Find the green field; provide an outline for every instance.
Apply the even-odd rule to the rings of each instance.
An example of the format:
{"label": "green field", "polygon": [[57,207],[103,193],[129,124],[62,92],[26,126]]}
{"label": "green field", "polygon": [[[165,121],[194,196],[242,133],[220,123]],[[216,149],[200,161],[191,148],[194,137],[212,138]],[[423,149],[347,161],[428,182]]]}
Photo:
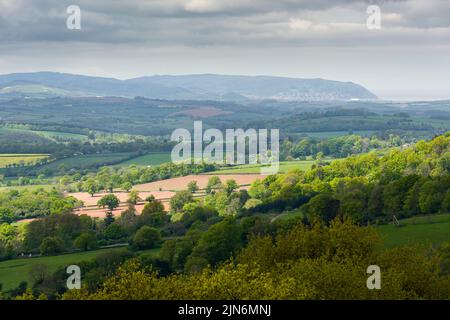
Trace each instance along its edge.
{"label": "green field", "polygon": [[308,137],[319,138],[323,139],[326,138],[333,138],[342,136],[346,136],[352,134],[369,137],[373,135],[376,131],[372,130],[357,130],[350,133],[349,131],[330,131],[310,132],[303,132],[297,133],[297,135],[301,134],[303,135],[307,135]]}
{"label": "green field", "polygon": [[[208,174],[229,174],[260,173],[261,165],[248,164],[250,165],[241,165],[222,169]],[[295,161],[290,161],[280,162],[279,173],[285,173],[295,169],[303,170],[303,171],[307,170],[314,164],[315,160],[297,160]]]}
{"label": "green field", "polygon": [[295,209],[297,210],[283,212],[283,213],[276,216],[273,220],[273,221],[277,220],[278,221],[286,221],[295,219],[299,219],[303,218],[303,214],[300,209]]}
{"label": "green field", "polygon": [[24,190],[35,191],[40,189],[44,189],[45,191],[49,191],[56,187],[56,185],[54,184],[39,184],[38,185],[34,185],[14,186],[8,186],[0,187],[0,191],[17,190],[19,191]]}
{"label": "green field", "polygon": [[18,129],[14,128],[0,127],[0,134],[3,133],[7,134],[8,133],[15,133],[13,132],[19,133],[23,132],[24,133],[29,133],[36,134],[40,136],[54,140],[83,140],[88,139],[86,135],[71,133],[67,132],[51,131],[47,131],[43,130],[43,131],[38,130]]}
{"label": "green field", "polygon": [[168,152],[162,152],[160,153],[151,153],[131,159],[121,163],[117,164],[117,166],[125,167],[128,166],[132,165],[143,166],[154,166],[169,162],[171,161],[171,154]]}
{"label": "green field", "polygon": [[[50,271],[55,271],[59,268],[79,263],[83,261],[88,261],[93,259],[100,254],[117,251],[124,250],[124,247],[117,248],[103,249],[92,251],[61,255],[56,256],[29,258],[22,258],[0,262],[0,281],[3,285],[3,291],[7,291],[16,287],[22,281],[29,281],[29,272],[32,266],[38,264],[45,264],[49,266]],[[158,248],[140,252],[138,252],[156,256],[159,252],[160,248]]]}
{"label": "green field", "polygon": [[39,160],[47,158],[49,156],[46,154],[0,154],[0,168],[4,168],[8,166],[9,165],[33,165]]}
{"label": "green field", "polygon": [[450,243],[450,214],[442,214],[438,215],[423,216],[406,219],[400,221],[400,227],[392,225],[384,225],[377,227],[379,232],[382,237],[385,247],[392,247],[411,244],[429,244],[438,245],[446,242]]}
{"label": "green field", "polygon": [[58,167],[63,166],[70,169],[72,168],[76,169],[93,167],[112,164],[120,162],[121,160],[125,160],[133,155],[132,153],[106,153],[102,154],[96,154],[80,155],[57,160],[43,166],[39,167],[39,170],[47,168],[50,169],[58,169]]}
{"label": "green field", "polygon": [[32,130],[28,131],[45,137],[54,139],[73,140],[83,140],[88,139],[86,135],[71,133],[66,132],[50,131],[41,131]]}

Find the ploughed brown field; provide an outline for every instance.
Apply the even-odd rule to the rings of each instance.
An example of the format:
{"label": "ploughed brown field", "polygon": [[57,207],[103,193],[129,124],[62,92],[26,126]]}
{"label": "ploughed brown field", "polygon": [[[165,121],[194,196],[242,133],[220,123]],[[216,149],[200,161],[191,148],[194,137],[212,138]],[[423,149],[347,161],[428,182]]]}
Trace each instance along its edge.
{"label": "ploughed brown field", "polygon": [[[141,192],[148,191],[152,192],[161,190],[164,191],[177,191],[186,189],[189,182],[196,181],[199,188],[203,189],[207,186],[208,180],[214,175],[190,175],[188,176],[180,177],[157,181],[149,183],[144,184],[136,185],[133,189]],[[239,186],[247,186],[257,179],[263,179],[266,177],[258,174],[231,174],[229,175],[217,175],[221,180],[224,184],[227,180],[234,179]]]}
{"label": "ploughed brown field", "polygon": [[[169,200],[177,191],[186,189],[189,182],[196,181],[200,189],[204,189],[207,185],[209,179],[213,175],[189,175],[191,176],[179,177],[133,186],[133,190],[139,191],[139,195],[142,200],[152,195],[163,203],[166,211],[170,210]],[[97,207],[97,201],[109,193],[98,193],[93,196],[85,192],[68,193],[67,196],[72,196],[84,202],[84,206],[74,212],[81,215],[85,214],[92,217],[104,218],[107,209]],[[263,179],[264,176],[257,174],[237,174],[235,175],[217,175],[223,183],[230,179],[234,179],[240,187],[240,189],[247,189],[252,182],[258,179]],[[126,201],[129,193],[117,191],[113,193],[120,199],[120,207],[114,210],[113,214],[118,217],[127,207]],[[136,211],[140,214],[144,206],[142,202],[136,205]]]}

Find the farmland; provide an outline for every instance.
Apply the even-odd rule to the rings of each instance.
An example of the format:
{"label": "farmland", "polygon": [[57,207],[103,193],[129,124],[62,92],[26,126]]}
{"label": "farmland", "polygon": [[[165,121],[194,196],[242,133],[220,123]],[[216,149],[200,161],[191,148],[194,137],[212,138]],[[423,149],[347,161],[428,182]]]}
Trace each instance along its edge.
{"label": "farmland", "polygon": [[127,159],[133,157],[134,153],[105,153],[103,154],[97,154],[79,155],[71,157],[60,159],[36,168],[36,169],[41,170],[56,170],[61,167],[75,169],[83,169],[95,167],[102,166],[106,164],[114,164]]}
{"label": "farmland", "polygon": [[395,226],[391,224],[377,227],[378,230],[384,241],[384,245],[389,248],[398,246],[414,244],[427,244],[438,245],[450,241],[450,214],[440,214],[438,215],[423,216],[400,220],[400,226]]}
{"label": "farmland", "polygon": [[[144,184],[135,185],[132,189],[139,192],[140,199],[144,199],[151,195],[162,202],[166,211],[170,210],[169,200],[178,191],[186,189],[189,182],[196,181],[199,188],[204,190],[211,176],[209,175],[190,175],[188,176],[180,177],[157,181]],[[91,217],[96,217],[100,218],[104,217],[107,210],[98,207],[96,202],[109,193],[98,193],[93,196],[85,192],[68,193],[68,195],[83,201],[84,205],[83,207],[74,211],[78,214],[85,214]],[[265,177],[257,174],[242,174],[230,175],[217,175],[223,183],[230,179],[234,179],[241,189],[246,188],[254,181]],[[122,211],[126,209],[126,201],[129,193],[117,190],[114,194],[120,199],[120,207],[113,211],[113,215],[119,216]],[[144,205],[140,203],[136,205],[136,213],[141,213]],[[195,197],[202,197],[203,193],[199,193]]]}
{"label": "farmland", "polygon": [[0,127],[0,134],[19,133],[25,133],[33,134],[46,138],[53,140],[87,140],[87,136],[86,135],[78,134],[67,132],[54,131],[40,130],[36,130],[22,129],[14,128]]}
{"label": "farmland", "polygon": [[19,166],[17,165],[27,166],[36,164],[39,160],[45,159],[49,156],[46,154],[0,154],[0,168],[4,168],[8,166],[14,165]]}
{"label": "farmland", "polygon": [[[199,188],[204,189],[212,175],[192,175],[163,180],[144,184],[137,185],[132,189],[139,191],[139,192],[148,191],[152,192],[161,190],[164,191],[175,191],[182,190],[186,189],[188,183],[192,181],[196,181]],[[224,182],[230,179],[234,179],[239,186],[247,186],[251,184],[254,180],[259,179],[263,179],[264,176],[257,174],[214,174],[217,176]]]}
{"label": "farmland", "polygon": [[[262,165],[255,165],[250,164],[246,165],[242,165],[230,167],[226,167],[220,170],[208,174],[224,174],[222,175],[231,174],[253,174],[260,173]],[[296,169],[305,171],[309,169],[313,165],[315,161],[313,160],[299,160],[295,161],[286,161],[280,162],[279,173],[285,173]]]}
{"label": "farmland", "polygon": [[141,166],[154,166],[169,162],[171,161],[170,153],[166,153],[160,152],[162,153],[151,153],[128,160],[120,163],[115,166],[118,166],[123,167],[132,165]]}

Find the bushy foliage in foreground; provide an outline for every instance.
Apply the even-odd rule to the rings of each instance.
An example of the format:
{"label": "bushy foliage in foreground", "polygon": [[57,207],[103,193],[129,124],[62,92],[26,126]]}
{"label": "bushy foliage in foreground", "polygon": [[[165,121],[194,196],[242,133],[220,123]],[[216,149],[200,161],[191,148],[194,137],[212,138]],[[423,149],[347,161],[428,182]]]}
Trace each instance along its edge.
{"label": "bushy foliage in foreground", "polygon": [[[274,239],[268,236],[253,238],[248,245],[238,256],[215,269],[207,268],[200,272],[182,275],[176,274],[163,277],[141,265],[138,260],[130,260],[121,266],[113,276],[105,281],[100,289],[90,293],[87,289],[69,291],[63,295],[62,299],[382,299],[450,299],[450,278],[443,269],[440,256],[430,249],[407,247],[383,251],[379,250],[379,243],[377,233],[371,228],[355,226],[349,222],[343,222],[336,220],[328,227],[317,225],[310,228],[300,225]],[[366,268],[374,263],[381,267],[382,286],[381,290],[369,290],[366,286],[367,277]]]}

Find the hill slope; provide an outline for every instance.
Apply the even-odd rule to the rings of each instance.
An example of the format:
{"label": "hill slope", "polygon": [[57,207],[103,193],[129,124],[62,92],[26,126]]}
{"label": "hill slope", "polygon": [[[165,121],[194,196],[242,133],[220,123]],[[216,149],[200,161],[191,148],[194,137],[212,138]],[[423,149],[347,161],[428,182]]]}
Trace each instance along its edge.
{"label": "hill slope", "polygon": [[[39,97],[43,95],[64,96],[76,96],[85,95],[134,97],[139,96],[157,99],[231,100],[235,101],[271,99],[293,101],[320,101],[362,99],[376,99],[376,96],[362,86],[349,82],[343,82],[320,79],[302,79],[266,76],[229,76],[208,74],[200,75],[170,76],[151,76],[125,80],[48,72],[38,72],[36,73],[27,73],[0,75],[0,95],[6,95],[14,97]],[[39,91],[41,87],[43,92]]]}

